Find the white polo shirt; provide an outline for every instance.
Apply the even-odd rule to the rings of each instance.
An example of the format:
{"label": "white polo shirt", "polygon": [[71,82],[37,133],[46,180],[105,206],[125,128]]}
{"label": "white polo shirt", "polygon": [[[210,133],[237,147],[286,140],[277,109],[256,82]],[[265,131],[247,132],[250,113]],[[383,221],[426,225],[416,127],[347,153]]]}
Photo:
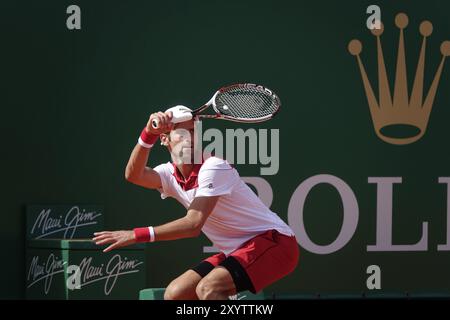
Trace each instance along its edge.
{"label": "white polo shirt", "polygon": [[195,165],[190,176],[186,181],[173,164],[169,162],[153,168],[160,174],[162,188],[158,189],[161,193],[161,198],[173,197],[177,200],[187,209],[195,197],[220,196],[214,209],[203,226],[202,231],[219,250],[227,256],[248,240],[265,231],[274,229],[285,235],[295,235],[288,225],[266,206],[262,202],[240,177],[237,171],[225,160],[215,157],[210,157],[200,165]]}

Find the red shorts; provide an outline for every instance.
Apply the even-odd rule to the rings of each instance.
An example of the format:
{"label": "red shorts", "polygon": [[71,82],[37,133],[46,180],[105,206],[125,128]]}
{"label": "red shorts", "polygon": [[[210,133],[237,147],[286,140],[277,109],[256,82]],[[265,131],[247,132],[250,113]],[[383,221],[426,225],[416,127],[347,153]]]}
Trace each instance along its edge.
{"label": "red shorts", "polygon": [[299,248],[295,236],[287,236],[275,230],[270,230],[251,239],[246,242],[227,257],[222,253],[214,255],[206,259],[193,270],[197,272],[203,277],[215,267],[220,265],[226,268],[230,273],[233,278],[237,292],[247,290],[256,293],[276,281],[291,273],[296,268],[299,257]]}

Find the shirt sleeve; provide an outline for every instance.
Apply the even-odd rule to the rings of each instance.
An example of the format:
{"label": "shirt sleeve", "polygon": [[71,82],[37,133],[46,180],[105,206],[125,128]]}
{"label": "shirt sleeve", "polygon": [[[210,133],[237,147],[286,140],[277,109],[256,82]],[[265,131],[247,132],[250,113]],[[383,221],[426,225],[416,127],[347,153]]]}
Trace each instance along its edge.
{"label": "shirt sleeve", "polygon": [[159,173],[162,187],[157,189],[161,194],[161,199],[165,199],[168,197],[173,197],[174,193],[173,190],[173,186],[170,180],[172,176],[169,165],[166,162],[165,164],[161,164],[154,168],[152,169]]}
{"label": "shirt sleeve", "polygon": [[234,169],[223,159],[217,160],[213,159],[213,160],[206,162],[202,167],[199,173],[198,180],[198,189],[195,197],[202,196],[218,196],[231,194],[236,183],[236,173]]}

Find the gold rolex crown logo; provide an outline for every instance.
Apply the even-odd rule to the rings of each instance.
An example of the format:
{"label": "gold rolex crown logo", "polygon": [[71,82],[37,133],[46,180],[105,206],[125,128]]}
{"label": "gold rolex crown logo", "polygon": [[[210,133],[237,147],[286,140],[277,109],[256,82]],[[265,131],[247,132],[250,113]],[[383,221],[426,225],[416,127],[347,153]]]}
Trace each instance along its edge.
{"label": "gold rolex crown logo", "polygon": [[[444,41],[441,45],[440,49],[443,56],[427,94],[423,101],[426,41],[433,31],[433,25],[428,21],[421,22],[419,30],[423,37],[422,44],[414,80],[411,96],[408,96],[408,88],[405,53],[404,30],[408,24],[408,18],[406,14],[400,12],[395,19],[396,26],[400,29],[400,33],[393,100],[391,96],[382,47],[381,40],[385,25],[381,24],[381,29],[373,29],[372,34],[376,36],[377,46],[378,74],[379,100],[376,98],[366,72],[360,56],[362,45],[360,41],[355,39],[349,42],[348,49],[351,54],[356,56],[363,82],[375,131],[378,137],[384,141],[392,144],[401,145],[412,143],[420,139],[425,133],[440,79],[443,70],[445,58],[450,55],[450,41]],[[396,137],[389,134],[392,128],[398,126],[413,128],[414,132],[405,137]]]}

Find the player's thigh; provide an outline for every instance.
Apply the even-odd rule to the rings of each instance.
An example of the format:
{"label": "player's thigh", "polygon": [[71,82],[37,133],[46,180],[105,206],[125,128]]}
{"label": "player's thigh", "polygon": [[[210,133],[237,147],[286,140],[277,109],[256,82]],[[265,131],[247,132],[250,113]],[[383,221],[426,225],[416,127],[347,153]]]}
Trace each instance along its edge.
{"label": "player's thigh", "polygon": [[199,286],[197,290],[201,289],[206,290],[211,290],[216,292],[225,293],[228,295],[232,295],[236,294],[236,289],[234,281],[230,273],[226,268],[221,266],[217,266],[207,275],[200,281]]}
{"label": "player's thigh", "polygon": [[175,279],[170,283],[166,289],[164,298],[169,300],[182,299],[196,299],[198,298],[196,294],[196,288],[198,284],[203,278],[196,272],[192,270],[189,270],[184,273]]}

